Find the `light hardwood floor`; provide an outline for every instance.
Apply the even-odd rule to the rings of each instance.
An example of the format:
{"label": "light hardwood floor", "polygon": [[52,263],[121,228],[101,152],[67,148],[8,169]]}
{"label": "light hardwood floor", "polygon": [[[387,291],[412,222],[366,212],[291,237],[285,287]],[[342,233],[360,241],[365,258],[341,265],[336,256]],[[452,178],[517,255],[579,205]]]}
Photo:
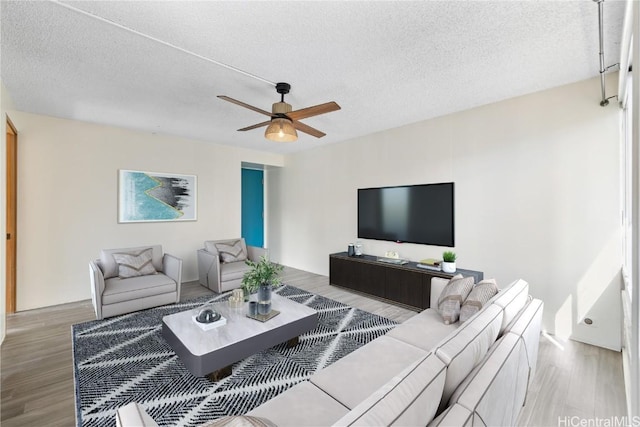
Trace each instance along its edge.
{"label": "light hardwood floor", "polygon": [[[22,312],[9,316],[7,320],[7,335],[1,347],[0,361],[1,365],[1,423],[3,427],[22,426],[71,426],[75,425],[74,390],[72,364],[71,325],[95,319],[90,300],[41,309]],[[575,416],[585,420],[598,418],[609,419],[626,415],[621,353],[572,341],[559,341],[552,337],[541,335],[537,373],[531,384],[526,404],[521,413],[518,425],[539,426],[559,426],[559,420]],[[328,277],[286,267],[284,274],[284,282],[370,312],[401,322],[417,314],[410,310],[366,297],[329,285]],[[181,300],[185,300],[212,292],[194,282],[183,284]],[[578,425],[566,421],[562,426]]]}

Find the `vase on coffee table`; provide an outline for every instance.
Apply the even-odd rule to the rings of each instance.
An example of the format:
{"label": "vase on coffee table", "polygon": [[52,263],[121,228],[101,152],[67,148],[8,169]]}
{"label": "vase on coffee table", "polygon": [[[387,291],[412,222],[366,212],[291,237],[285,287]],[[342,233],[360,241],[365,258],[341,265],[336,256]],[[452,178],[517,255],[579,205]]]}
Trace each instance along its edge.
{"label": "vase on coffee table", "polygon": [[257,290],[258,296],[258,315],[268,315],[271,311],[271,296],[272,288],[280,285],[281,281],[279,274],[283,271],[283,266],[272,262],[264,255],[256,262],[247,259],[246,263],[250,268],[244,274],[242,280],[242,287],[250,292]]}
{"label": "vase on coffee table", "polygon": [[258,289],[258,314],[263,315],[269,314],[271,310],[271,303],[272,285],[265,283],[260,285]]}

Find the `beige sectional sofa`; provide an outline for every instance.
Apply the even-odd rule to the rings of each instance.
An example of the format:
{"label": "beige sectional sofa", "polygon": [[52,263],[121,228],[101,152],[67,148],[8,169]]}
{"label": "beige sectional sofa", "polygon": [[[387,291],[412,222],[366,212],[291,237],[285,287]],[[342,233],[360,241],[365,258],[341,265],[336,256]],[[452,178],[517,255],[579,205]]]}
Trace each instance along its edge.
{"label": "beige sectional sofa", "polygon": [[[448,281],[434,277],[431,292],[432,306],[380,337],[312,375],[309,381],[302,382],[251,411],[247,415],[264,418],[279,426],[373,426],[392,425],[475,426],[514,425],[526,398],[529,383],[535,372],[543,305],[542,301],[530,298],[526,281],[517,280],[497,294],[466,322],[445,325],[434,306]],[[140,419],[124,419],[119,412],[121,425],[140,425]]]}

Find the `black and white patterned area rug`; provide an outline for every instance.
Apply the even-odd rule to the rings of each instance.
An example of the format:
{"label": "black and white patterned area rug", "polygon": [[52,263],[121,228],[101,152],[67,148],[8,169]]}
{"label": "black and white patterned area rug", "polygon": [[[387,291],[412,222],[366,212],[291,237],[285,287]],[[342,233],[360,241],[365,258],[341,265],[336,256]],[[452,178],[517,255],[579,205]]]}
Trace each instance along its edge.
{"label": "black and white patterned area rug", "polygon": [[159,425],[195,426],[223,416],[244,414],[296,384],[309,378],[312,374],[393,328],[396,322],[299,289],[285,284],[274,291],[318,311],[318,327],[301,336],[297,346],[289,348],[281,344],[234,364],[232,375],[214,383],[205,378],[192,376],[161,335],[161,319],[166,315],[198,307],[207,302],[218,302],[228,299],[229,293],[213,297],[203,297],[182,303],[142,311],[103,320],[72,325],[74,376],[76,402],[77,424],[82,427],[103,426],[115,426],[115,412],[117,408],[134,401],[142,404]]}

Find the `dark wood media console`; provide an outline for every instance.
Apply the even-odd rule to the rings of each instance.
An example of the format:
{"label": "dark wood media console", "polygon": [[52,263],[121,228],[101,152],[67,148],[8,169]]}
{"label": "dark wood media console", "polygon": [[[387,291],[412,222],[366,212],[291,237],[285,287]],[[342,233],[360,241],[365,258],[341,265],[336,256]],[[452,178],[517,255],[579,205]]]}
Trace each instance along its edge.
{"label": "dark wood media console", "polygon": [[430,307],[431,279],[437,277],[448,279],[457,274],[474,277],[477,283],[484,278],[483,272],[471,270],[459,269],[453,274],[424,269],[417,267],[417,263],[411,262],[403,265],[386,263],[377,260],[377,257],[369,255],[355,256],[348,256],[346,252],[330,254],[330,284],[398,303],[414,309],[424,309]]}

